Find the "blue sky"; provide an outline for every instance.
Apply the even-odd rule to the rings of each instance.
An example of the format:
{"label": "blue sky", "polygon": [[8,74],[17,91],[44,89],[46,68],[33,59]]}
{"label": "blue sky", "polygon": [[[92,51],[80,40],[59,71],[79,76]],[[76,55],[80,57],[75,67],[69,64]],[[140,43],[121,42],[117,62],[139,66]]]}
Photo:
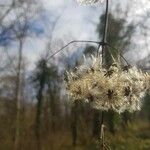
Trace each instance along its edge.
{"label": "blue sky", "polygon": [[[32,38],[27,38],[24,48],[24,54],[27,58],[29,62],[31,68],[33,68],[36,61],[41,55],[45,49],[47,43],[49,43],[52,33],[52,43],[51,47],[53,52],[57,50],[65,44],[73,40],[97,40],[98,38],[95,32],[96,28],[96,24],[98,23],[100,14],[104,10],[105,0],[103,4],[91,6],[81,6],[77,4],[76,0],[41,0],[42,4],[44,8],[36,19],[37,20],[30,21],[31,26],[30,31],[35,33]],[[128,18],[129,22],[136,21],[140,20],[140,18],[144,18],[145,14],[150,10],[150,1],[146,0],[140,1],[142,0],[118,0],[121,4],[122,11],[124,11],[127,1],[131,3],[130,8],[130,12]],[[145,44],[145,40],[140,34],[140,29],[138,29],[136,35],[133,39],[133,43],[138,43],[133,46],[132,52],[131,50],[129,54],[127,54],[128,58],[131,62],[134,62],[145,57],[150,52],[149,45],[147,49],[143,45]],[[115,13],[114,9],[116,9],[115,4],[116,6],[116,0],[110,0],[110,7],[111,11]],[[55,27],[53,32],[51,32],[52,23],[57,19],[55,18],[59,17],[58,21]],[[145,21],[149,24],[150,22],[150,18]],[[122,17],[120,13],[115,15]],[[77,49],[72,47],[69,49]],[[150,41],[150,38],[146,40]],[[11,49],[15,49],[13,46]]]}
{"label": "blue sky", "polygon": [[[77,4],[76,0],[44,0],[43,3],[45,10],[47,18],[46,19],[47,25],[49,25],[51,16],[57,16],[61,15],[61,16],[55,28],[55,30],[53,34],[53,40],[51,41],[54,41],[58,39],[64,39],[64,44],[70,41],[75,39],[92,40],[97,40],[98,38],[96,32],[95,34],[96,26],[97,22],[98,24],[100,14],[101,14],[104,9],[105,5],[105,0],[104,3],[92,6],[81,6]],[[121,3],[122,12],[124,9],[127,5],[127,2],[129,2],[130,9],[129,10],[128,18],[129,22],[136,22],[140,21],[141,18],[144,18],[150,9],[150,1],[148,0],[131,0],[133,1],[127,0],[118,0],[118,2]],[[136,30],[136,35],[133,39],[133,43],[135,43],[133,47],[133,49],[128,55],[129,59],[133,62],[143,58],[150,52],[149,47],[148,49],[144,47],[145,43],[145,39],[141,36],[140,32],[140,28]],[[110,7],[111,11],[115,13],[114,9],[116,9],[116,0],[111,0],[110,3]],[[57,47],[54,42],[54,46],[53,44],[54,49],[59,49],[59,46]],[[144,22],[150,23],[150,19],[148,19]],[[148,40],[149,42],[150,38],[146,40]],[[122,17],[121,15],[120,13],[120,17]],[[118,13],[117,16],[119,16]]]}

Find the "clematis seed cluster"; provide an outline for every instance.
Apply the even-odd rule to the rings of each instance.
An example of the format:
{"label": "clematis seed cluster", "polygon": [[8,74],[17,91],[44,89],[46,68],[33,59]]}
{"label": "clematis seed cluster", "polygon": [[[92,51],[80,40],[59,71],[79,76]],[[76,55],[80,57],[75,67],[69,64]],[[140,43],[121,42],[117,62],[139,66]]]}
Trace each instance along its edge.
{"label": "clematis seed cluster", "polygon": [[66,87],[68,94],[72,97],[73,101],[80,100],[84,100],[90,102],[93,108],[100,110],[106,110],[104,111],[112,110],[116,112],[121,113],[127,110],[127,111],[132,112],[137,111],[141,109],[142,102],[142,98],[143,98],[150,87],[150,76],[148,73],[144,73],[140,70],[135,67],[124,66],[124,67],[119,66],[117,63],[113,63],[109,68],[110,69],[106,69],[102,67],[102,62],[100,58],[92,56],[92,65],[88,66],[84,66],[84,65],[77,68],[73,71],[67,72]]}

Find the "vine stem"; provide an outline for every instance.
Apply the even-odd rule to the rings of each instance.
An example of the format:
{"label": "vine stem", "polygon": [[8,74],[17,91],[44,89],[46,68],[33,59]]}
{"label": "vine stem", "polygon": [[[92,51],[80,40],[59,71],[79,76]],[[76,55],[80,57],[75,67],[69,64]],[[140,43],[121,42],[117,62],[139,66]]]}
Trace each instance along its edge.
{"label": "vine stem", "polygon": [[[105,15],[104,30],[102,42],[105,43],[107,43],[107,39],[108,25],[108,12],[109,4],[109,0],[106,0],[106,6]],[[104,113],[102,110],[101,114],[101,118],[100,131],[100,139],[102,142],[102,150],[106,149],[105,148],[105,144],[104,133]],[[106,54],[106,49],[105,51],[106,47],[104,44],[102,47],[102,65],[105,66],[106,65],[105,62],[106,64],[105,60]],[[99,47],[100,49],[100,44]],[[101,150],[101,147],[100,148]]]}
{"label": "vine stem", "polygon": [[[55,52],[51,55],[47,57],[47,62],[49,60],[62,51],[67,47],[74,43],[93,43],[98,45],[98,48],[100,48],[100,46],[107,46],[116,50],[117,50],[119,49],[112,46],[107,42],[107,43],[95,41],[83,40],[74,40],[68,43],[60,49]],[[119,54],[121,58],[125,61],[128,66],[131,66],[124,56],[121,54]]]}
{"label": "vine stem", "polygon": [[74,43],[93,43],[101,45],[106,44],[106,43],[96,41],[84,40],[74,40],[68,43],[60,49],[52,54],[52,55],[47,58],[48,61],[50,59],[60,52],[70,45]]}
{"label": "vine stem", "polygon": [[[107,39],[108,25],[108,12],[109,4],[109,0],[106,0],[106,9],[105,16],[104,29],[103,37],[102,41],[103,43],[107,43]],[[103,45],[102,48],[102,52],[103,64],[105,61],[104,62],[105,57],[105,53],[104,55],[105,51],[105,45]]]}

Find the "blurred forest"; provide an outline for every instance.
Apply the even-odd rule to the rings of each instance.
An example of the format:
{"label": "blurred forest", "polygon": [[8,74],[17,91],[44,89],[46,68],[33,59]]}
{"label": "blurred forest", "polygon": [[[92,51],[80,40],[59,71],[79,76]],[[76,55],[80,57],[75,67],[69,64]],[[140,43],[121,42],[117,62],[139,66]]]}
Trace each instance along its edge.
{"label": "blurred forest", "polygon": [[[36,67],[31,71],[26,57],[24,57],[24,44],[27,38],[31,38],[37,36],[31,29],[32,24],[31,17],[34,21],[42,9],[42,4],[37,0],[9,0],[6,3],[1,0],[0,3],[0,83],[0,150],[84,150],[99,150],[99,140],[101,116],[99,111],[92,109],[88,103],[77,102],[72,104],[66,93],[64,82],[65,74],[65,70],[72,70],[76,67],[82,65],[83,61],[83,53],[87,59],[92,54],[96,54],[97,50],[97,46],[88,44],[81,48],[74,44],[74,51],[69,54],[69,49],[56,60],[55,58],[49,59],[55,50],[52,46],[52,39],[55,28],[61,16],[52,19],[51,28],[48,38],[48,42],[44,51],[39,59],[36,63]],[[112,150],[150,150],[150,95],[149,92],[143,100],[142,111],[133,113],[125,112],[122,114],[118,114],[112,111],[104,112],[104,120],[106,127],[106,132],[105,137]],[[148,37],[147,33],[150,29],[144,23],[142,18],[140,23],[128,22],[128,14],[129,10],[128,6],[123,12],[118,3],[109,13],[108,42],[115,47],[122,49],[121,53],[126,54],[132,47],[132,38],[135,33],[137,28],[140,28],[141,34],[144,38],[146,42]],[[135,64],[144,71],[150,71],[150,55],[148,55],[143,59],[140,60]],[[99,17],[99,23],[95,25],[95,33],[101,41],[103,31],[104,17],[103,12]],[[18,45],[14,49],[14,53],[9,53],[9,49],[13,44]],[[66,43],[65,38],[58,41],[61,48]],[[113,49],[111,50],[115,58],[117,53],[114,49]],[[150,12],[147,12],[146,16],[149,17]],[[111,61],[110,59],[105,61]]]}

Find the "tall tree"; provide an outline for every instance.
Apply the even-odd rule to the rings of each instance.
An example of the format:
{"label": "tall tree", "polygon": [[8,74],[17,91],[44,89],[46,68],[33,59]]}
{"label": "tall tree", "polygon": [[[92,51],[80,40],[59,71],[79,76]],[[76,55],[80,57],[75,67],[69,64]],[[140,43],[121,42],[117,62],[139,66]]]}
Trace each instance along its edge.
{"label": "tall tree", "polygon": [[[34,83],[36,88],[35,87],[36,93],[37,103],[36,120],[35,124],[36,126],[35,131],[37,142],[37,146],[38,150],[40,150],[42,147],[41,142],[41,138],[42,126],[43,122],[47,122],[43,120],[42,121],[43,117],[41,116],[45,115],[44,112],[47,111],[48,114],[46,114],[48,118],[44,118],[47,119],[47,120],[51,119],[51,124],[47,124],[50,126],[51,125],[53,129],[52,131],[56,130],[55,129],[55,119],[58,114],[58,110],[57,112],[59,106],[58,102],[60,90],[60,79],[57,68],[54,64],[49,64],[45,58],[41,58],[38,62],[34,73],[32,79]],[[48,105],[49,106],[45,108],[48,110],[46,110],[43,112],[44,105]],[[45,99],[47,99],[46,101],[45,103]],[[48,130],[47,133],[49,133]]]}
{"label": "tall tree", "polygon": [[45,85],[47,81],[47,73],[48,69],[47,67],[47,63],[44,59],[40,59],[42,60],[38,60],[40,61],[38,62],[36,72],[34,76],[34,80],[37,84],[38,85],[37,98],[38,102],[37,103],[36,121],[36,126],[35,130],[37,141],[37,149],[40,150],[41,150],[41,142],[40,135],[41,119],[42,106],[43,98],[43,93],[45,86]]}
{"label": "tall tree", "polygon": [[21,102],[21,91],[22,87],[21,75],[23,52],[23,48],[25,40],[28,36],[31,36],[28,31],[29,31],[30,27],[29,28],[29,23],[31,18],[34,14],[33,9],[35,5],[34,1],[30,0],[32,1],[24,0],[26,1],[16,1],[18,0],[14,1],[15,8],[14,10],[16,17],[16,23],[14,24],[12,29],[15,40],[17,40],[19,46],[18,47],[18,62],[17,71],[16,90],[16,121],[15,134],[14,149],[16,150],[20,149],[19,148],[20,141],[19,143],[20,137],[20,120]]}

